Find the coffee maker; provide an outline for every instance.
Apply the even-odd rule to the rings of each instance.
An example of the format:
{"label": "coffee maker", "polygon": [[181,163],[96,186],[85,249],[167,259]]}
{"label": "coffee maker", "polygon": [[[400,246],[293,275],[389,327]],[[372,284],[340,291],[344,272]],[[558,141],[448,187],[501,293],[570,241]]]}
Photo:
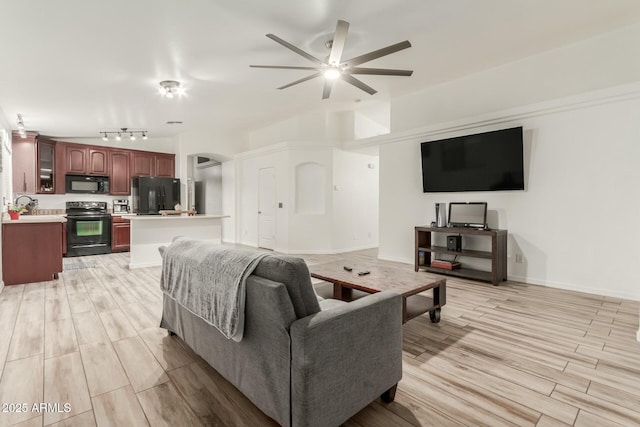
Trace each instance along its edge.
{"label": "coffee maker", "polygon": [[129,203],[128,199],[116,199],[118,200],[113,200],[113,213],[129,213]]}

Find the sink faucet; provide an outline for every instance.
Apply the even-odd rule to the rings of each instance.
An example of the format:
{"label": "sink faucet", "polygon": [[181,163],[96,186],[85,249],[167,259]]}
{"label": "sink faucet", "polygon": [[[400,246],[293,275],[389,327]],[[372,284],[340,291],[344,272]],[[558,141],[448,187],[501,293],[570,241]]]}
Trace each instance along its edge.
{"label": "sink faucet", "polygon": [[37,200],[35,200],[29,196],[25,195],[23,195],[17,197],[14,202],[15,205],[19,205],[18,202],[20,199],[25,198],[29,199],[28,203],[24,205],[27,210],[27,214],[32,214],[35,209],[36,209],[38,205]]}

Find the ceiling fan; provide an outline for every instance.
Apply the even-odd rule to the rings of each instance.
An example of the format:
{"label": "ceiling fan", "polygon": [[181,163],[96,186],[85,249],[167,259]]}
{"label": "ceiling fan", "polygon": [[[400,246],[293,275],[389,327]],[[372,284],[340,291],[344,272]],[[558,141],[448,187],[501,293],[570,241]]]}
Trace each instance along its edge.
{"label": "ceiling fan", "polygon": [[326,44],[331,50],[328,59],[323,61],[304,51],[273,34],[267,34],[266,36],[296,53],[317,64],[315,67],[291,66],[251,65],[249,67],[260,68],[309,70],[316,71],[313,74],[278,88],[284,89],[320,76],[325,76],[322,99],[329,98],[334,82],[338,78],[372,95],[378,91],[353,76],[355,74],[397,76],[412,76],[413,70],[407,70],[368,68],[356,67],[359,65],[410,47],[410,42],[406,40],[347,60],[341,60],[346,41],[349,25],[346,21],[338,20],[333,39]]}

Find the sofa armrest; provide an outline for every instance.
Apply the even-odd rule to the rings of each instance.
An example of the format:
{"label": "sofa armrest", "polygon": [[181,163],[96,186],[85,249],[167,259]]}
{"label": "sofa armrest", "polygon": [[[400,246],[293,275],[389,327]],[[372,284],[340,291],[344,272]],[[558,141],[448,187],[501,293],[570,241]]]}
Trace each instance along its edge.
{"label": "sofa armrest", "polygon": [[396,293],[385,291],[299,319],[291,325],[292,364],[291,371],[292,393],[292,426],[339,425],[355,414],[397,383],[402,378],[402,297]]}

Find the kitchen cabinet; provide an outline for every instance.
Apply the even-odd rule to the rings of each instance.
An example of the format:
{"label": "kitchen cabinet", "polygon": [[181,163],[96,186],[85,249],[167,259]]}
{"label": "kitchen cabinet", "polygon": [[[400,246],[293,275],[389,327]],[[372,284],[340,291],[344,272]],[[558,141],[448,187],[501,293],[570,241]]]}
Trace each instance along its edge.
{"label": "kitchen cabinet", "polygon": [[115,195],[129,195],[131,183],[130,180],[130,153],[127,151],[115,151],[111,150],[109,153],[109,162],[110,194]]}
{"label": "kitchen cabinet", "polygon": [[26,138],[22,138],[17,132],[12,132],[12,166],[13,188],[14,193],[36,193],[36,160],[37,156],[36,145],[36,141],[37,133],[27,132]]}
{"label": "kitchen cabinet", "polygon": [[162,177],[168,177],[173,178],[175,174],[175,155],[171,154],[161,154],[155,153],[155,176]]}
{"label": "kitchen cabinet", "polygon": [[95,175],[106,176],[109,174],[108,161],[108,150],[101,148],[92,148],[94,147],[88,149],[88,168],[87,173],[90,175]]}
{"label": "kitchen cabinet", "polygon": [[112,234],[111,238],[112,246],[112,252],[130,251],[130,221],[128,218],[124,218],[120,216],[112,216]]}
{"label": "kitchen cabinet", "polygon": [[142,176],[175,177],[175,154],[133,151],[131,155],[131,177]]}
{"label": "kitchen cabinet", "polygon": [[108,149],[99,147],[87,146],[76,144],[66,144],[66,174],[85,175],[93,175],[106,176],[109,174],[108,163]]}
{"label": "kitchen cabinet", "polygon": [[66,149],[66,174],[70,174],[83,175],[87,173],[87,146],[80,146],[76,144],[67,144]]}
{"label": "kitchen cabinet", "polygon": [[40,138],[36,132],[27,132],[26,138],[22,138],[17,132],[12,132],[12,159],[13,193],[41,193],[45,194],[64,193],[64,178],[57,166],[59,163],[58,158],[59,152],[55,141]]}
{"label": "kitchen cabinet", "polygon": [[37,139],[37,160],[36,193],[53,194],[57,185],[60,185],[58,177],[55,172],[55,142],[52,141]]}
{"label": "kitchen cabinet", "polygon": [[23,222],[13,221],[2,225],[2,264],[3,280],[5,285],[11,285],[47,281],[57,278],[62,269],[63,235],[63,223],[59,221],[55,222]]}
{"label": "kitchen cabinet", "polygon": [[146,152],[134,151],[131,155],[131,177],[140,176],[154,176],[155,172],[155,158],[154,153],[150,152]]}

